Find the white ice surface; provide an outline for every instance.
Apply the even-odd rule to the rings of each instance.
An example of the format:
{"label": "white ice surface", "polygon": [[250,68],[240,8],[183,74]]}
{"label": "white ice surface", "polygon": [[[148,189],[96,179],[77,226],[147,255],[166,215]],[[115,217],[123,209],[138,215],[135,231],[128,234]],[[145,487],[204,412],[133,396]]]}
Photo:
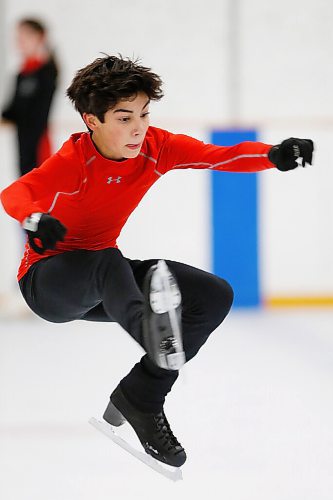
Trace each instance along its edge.
{"label": "white ice surface", "polygon": [[298,310],[286,312],[232,312],[222,327],[216,330],[196,358],[187,365],[167,401],[166,412],[176,435],[187,450],[188,460],[183,467],[183,482],[172,483],[132,457],[87,424],[91,414],[100,418],[107,404],[109,394],[140,356],[142,351],[121,328],[113,324],[78,322],[60,325],[50,324],[37,318],[14,321],[0,322],[0,500],[183,500],[188,498],[206,500],[331,500],[333,496],[333,311]]}

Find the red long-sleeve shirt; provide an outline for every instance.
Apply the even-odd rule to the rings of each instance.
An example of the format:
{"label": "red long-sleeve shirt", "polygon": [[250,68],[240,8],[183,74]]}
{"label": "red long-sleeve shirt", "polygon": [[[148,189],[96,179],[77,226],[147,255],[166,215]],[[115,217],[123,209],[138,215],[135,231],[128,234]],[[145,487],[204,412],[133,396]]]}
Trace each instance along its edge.
{"label": "red long-sleeve shirt", "polygon": [[1,200],[7,213],[22,223],[25,218],[35,212],[47,212],[62,222],[68,230],[64,242],[58,242],[55,250],[48,250],[42,255],[35,253],[27,242],[25,252],[18,273],[18,280],[27,272],[31,265],[40,259],[64,252],[79,249],[98,250],[117,246],[117,239],[129,216],[152,185],[168,171],[188,168],[207,169],[236,172],[254,172],[274,167],[268,159],[267,154],[271,146],[256,142],[244,142],[231,147],[213,146],[184,135],[173,134],[161,129],[149,127],[139,155],[135,158],[121,161],[113,161],[102,156],[96,149],[88,132],[73,134],[64,144],[59,151],[37,168],[25,175],[1,192]]}

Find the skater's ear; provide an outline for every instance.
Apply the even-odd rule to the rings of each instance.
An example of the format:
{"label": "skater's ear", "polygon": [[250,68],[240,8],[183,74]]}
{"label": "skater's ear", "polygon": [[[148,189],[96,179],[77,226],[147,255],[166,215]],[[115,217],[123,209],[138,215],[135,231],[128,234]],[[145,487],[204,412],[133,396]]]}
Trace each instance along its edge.
{"label": "skater's ear", "polygon": [[99,126],[101,122],[100,121],[97,117],[96,115],[89,113],[84,113],[83,112],[82,117],[88,129],[93,131],[96,130]]}

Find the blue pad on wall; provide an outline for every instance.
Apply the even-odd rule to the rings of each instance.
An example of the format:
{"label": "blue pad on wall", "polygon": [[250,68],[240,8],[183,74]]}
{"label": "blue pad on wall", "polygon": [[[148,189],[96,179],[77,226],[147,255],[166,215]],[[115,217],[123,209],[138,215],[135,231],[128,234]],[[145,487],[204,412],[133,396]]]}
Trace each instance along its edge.
{"label": "blue pad on wall", "polygon": [[[242,173],[216,172],[213,171],[211,179],[212,191],[212,219],[213,229],[212,233],[213,263],[213,273],[227,280],[233,288],[235,293],[234,306],[243,307],[251,307],[260,305],[258,261],[257,192],[257,174],[253,173],[246,174]],[[257,141],[257,134],[256,130],[243,130],[229,130],[213,131],[211,142],[216,145],[230,146],[245,141]]]}

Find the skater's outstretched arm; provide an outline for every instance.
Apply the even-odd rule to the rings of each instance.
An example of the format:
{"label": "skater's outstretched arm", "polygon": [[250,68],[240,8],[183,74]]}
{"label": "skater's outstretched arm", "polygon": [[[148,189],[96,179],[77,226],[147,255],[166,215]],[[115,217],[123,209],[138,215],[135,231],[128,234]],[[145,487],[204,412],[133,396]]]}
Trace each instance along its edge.
{"label": "skater's outstretched arm", "polygon": [[218,146],[210,144],[206,144],[189,136],[177,134],[170,134],[165,144],[160,163],[165,169],[163,173],[170,170],[191,168],[200,169],[206,169],[235,172],[256,172],[276,167],[280,170],[284,171],[292,169],[298,166],[297,159],[301,156],[303,166],[307,163],[312,163],[313,143],[311,140],[292,138],[285,140],[281,144],[274,146],[258,142],[254,142],[246,141],[233,146]]}
{"label": "skater's outstretched arm", "polygon": [[59,193],[73,193],[80,190],[84,176],[83,166],[78,162],[71,162],[57,154],[47,160],[39,167],[34,169],[14,182],[1,192],[0,198],[4,208],[9,215],[17,220],[21,223],[33,213],[44,213],[48,211],[55,196]]}

